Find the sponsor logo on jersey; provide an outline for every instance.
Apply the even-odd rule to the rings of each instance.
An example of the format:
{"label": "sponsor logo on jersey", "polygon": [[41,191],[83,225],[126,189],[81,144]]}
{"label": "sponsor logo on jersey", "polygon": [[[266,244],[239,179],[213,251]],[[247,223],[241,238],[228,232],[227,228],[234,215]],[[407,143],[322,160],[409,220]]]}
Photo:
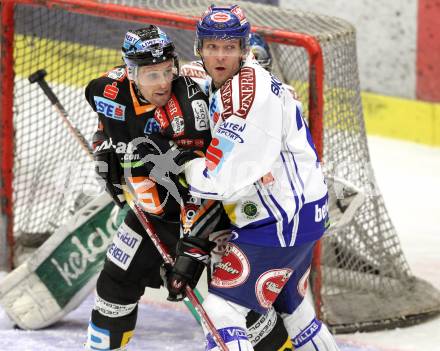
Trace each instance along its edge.
{"label": "sponsor logo on jersey", "polygon": [[95,148],[95,152],[113,148],[118,155],[123,155],[122,159],[124,160],[122,161],[135,161],[140,160],[140,156],[136,153],[134,153],[135,148],[131,142],[127,143],[123,142],[119,142],[116,144],[113,143],[113,138],[108,138],[110,139],[103,141],[100,145]]}
{"label": "sponsor logo on jersey", "polygon": [[233,111],[232,92],[232,79],[228,79],[223,85],[221,89],[221,98],[223,107],[222,116],[224,120],[228,118],[232,115]]}
{"label": "sponsor logo on jersey", "polygon": [[229,288],[236,287],[242,284],[247,280],[250,273],[250,265],[248,260],[244,253],[235,245],[229,242],[223,255],[220,263],[218,263],[213,273],[213,277],[210,284],[214,287],[223,288]]}
{"label": "sponsor logo on jersey", "polygon": [[325,219],[327,218],[328,210],[328,201],[326,201],[320,208],[319,204],[315,204],[315,222],[320,222]]}
{"label": "sponsor logo on jersey", "polygon": [[129,177],[128,180],[133,188],[140,205],[144,211],[154,214],[159,215],[163,213],[164,204],[168,198],[167,194],[162,204],[156,184],[151,178],[145,177],[140,176],[138,177]]}
{"label": "sponsor logo on jersey", "polygon": [[246,127],[246,124],[241,122],[237,123],[232,122],[224,121],[220,126],[216,133],[218,135],[220,135],[225,138],[234,142],[239,143],[243,143],[244,141],[241,135],[244,131]]}
{"label": "sponsor logo on jersey", "polygon": [[255,96],[255,72],[253,68],[249,67],[245,67],[240,70],[239,77],[239,89],[240,95],[239,93],[240,108],[234,114],[245,119],[253,103]]}
{"label": "sponsor logo on jersey", "polygon": [[165,112],[163,108],[162,107],[160,108],[156,108],[154,115],[155,120],[159,123],[161,129],[165,129],[168,127],[169,123]]}
{"label": "sponsor logo on jersey", "polygon": [[283,269],[276,269],[267,271],[260,275],[255,285],[255,292],[258,301],[263,308],[269,308],[278,296],[282,289],[289,279],[293,271],[287,267]]}
{"label": "sponsor logo on jersey", "polygon": [[205,144],[204,139],[178,139],[173,141],[180,146],[188,148],[190,147],[203,148]]}
{"label": "sponsor logo on jersey", "polygon": [[233,111],[232,90],[232,79],[227,80],[222,87],[220,92],[223,106],[222,117],[224,121],[233,114],[237,116],[242,118],[246,118],[248,113],[252,106],[255,96],[255,72],[253,68],[249,67],[243,67],[239,73],[238,81],[239,89],[239,93],[238,100],[240,104],[239,108],[235,111]]}
{"label": "sponsor logo on jersey", "polygon": [[271,78],[271,90],[276,96],[280,96],[281,90],[282,92],[282,87],[283,83],[277,79],[274,75],[270,74]]}
{"label": "sponsor logo on jersey", "polygon": [[197,131],[204,131],[209,129],[208,112],[208,107],[205,101],[203,100],[195,100],[191,102],[191,105],[194,113],[194,117],[195,127]]}
{"label": "sponsor logo on jersey", "polygon": [[216,96],[214,93],[212,96],[211,94],[209,105],[209,112],[211,120],[214,122],[214,126],[216,124],[220,116],[217,108],[217,103]]}
{"label": "sponsor logo on jersey", "polygon": [[310,272],[310,266],[308,269],[301,278],[298,283],[297,289],[299,294],[303,297],[306,295],[308,284],[308,279]]}
{"label": "sponsor logo on jersey", "polygon": [[94,99],[96,107],[96,113],[100,113],[109,118],[114,119],[120,121],[125,121],[125,110],[126,106],[105,98],[97,96],[94,96]]}
{"label": "sponsor logo on jersey", "polygon": [[106,73],[107,77],[116,80],[121,81],[125,78],[126,72],[124,67],[118,67],[120,68],[116,68]]}
{"label": "sponsor logo on jersey", "polygon": [[149,118],[151,119],[148,119],[144,129],[144,133],[148,135],[161,132],[160,131],[160,126],[158,122],[153,118]]}
{"label": "sponsor logo on jersey", "polygon": [[118,230],[116,234],[113,239],[113,243],[109,247],[107,251],[107,258],[123,270],[127,270],[132,260],[140,245],[142,240],[142,236],[137,233],[130,228],[124,223],[118,228]]}
{"label": "sponsor logo on jersey", "polygon": [[241,207],[241,211],[244,216],[248,219],[253,219],[257,218],[260,213],[259,209],[257,204],[251,201],[244,201]]}
{"label": "sponsor logo on jersey", "polygon": [[234,143],[222,137],[216,136],[212,140],[206,152],[206,166],[210,172],[216,173],[220,170],[223,164],[225,157],[230,153],[234,146]]}
{"label": "sponsor logo on jersey", "polygon": [[213,114],[213,118],[212,116],[214,124],[216,124],[220,117],[220,116],[218,112],[214,112]]}
{"label": "sponsor logo on jersey", "polygon": [[[187,94],[189,99],[190,99],[199,92],[201,91],[197,83],[196,83],[191,79],[185,76],[182,78],[184,78],[187,88]],[[188,75],[192,77],[194,76],[192,75],[186,74]]]}
{"label": "sponsor logo on jersey", "polygon": [[114,83],[106,85],[103,94],[103,96],[112,100],[115,100],[118,94],[119,90],[117,87],[117,82],[114,82]]}
{"label": "sponsor logo on jersey", "polygon": [[173,94],[167,104],[166,103],[165,109],[167,112],[169,117],[170,117],[172,129],[173,129],[174,133],[173,137],[178,137],[183,135],[184,133],[184,128],[185,128],[183,115],[178,101],[174,94]]}
{"label": "sponsor logo on jersey", "polygon": [[174,137],[177,137],[183,135],[185,126],[183,117],[179,116],[177,116],[172,119],[171,124],[172,128],[174,132]]}

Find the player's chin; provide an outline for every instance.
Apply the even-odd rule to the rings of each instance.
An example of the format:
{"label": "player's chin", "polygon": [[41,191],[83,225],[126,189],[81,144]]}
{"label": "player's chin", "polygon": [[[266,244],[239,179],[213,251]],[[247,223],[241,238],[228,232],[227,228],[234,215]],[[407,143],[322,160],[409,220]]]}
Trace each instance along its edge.
{"label": "player's chin", "polygon": [[155,105],[161,107],[165,105],[167,103],[171,96],[171,91],[168,91],[168,92],[161,93],[163,92],[158,93],[154,93],[151,99],[151,102]]}

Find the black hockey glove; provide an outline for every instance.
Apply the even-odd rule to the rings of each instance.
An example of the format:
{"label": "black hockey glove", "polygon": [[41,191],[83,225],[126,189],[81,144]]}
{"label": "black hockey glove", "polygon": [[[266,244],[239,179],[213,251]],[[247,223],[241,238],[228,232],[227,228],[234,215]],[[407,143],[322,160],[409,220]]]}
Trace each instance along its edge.
{"label": "black hockey glove", "polygon": [[176,247],[176,260],[174,266],[164,265],[166,271],[165,276],[165,283],[169,293],[167,300],[172,301],[181,301],[186,297],[185,290],[187,283],[192,289],[196,286],[205,266],[209,263],[210,252],[216,245],[212,242],[206,239],[192,237],[180,238]]}
{"label": "black hockey glove", "polygon": [[110,140],[102,130],[99,130],[94,133],[92,141],[93,143],[93,155],[95,162],[95,171],[105,182],[106,191],[111,196],[113,200],[120,208],[124,207],[125,201],[124,195],[121,184],[121,180],[123,179],[123,171],[116,153],[115,152]]}

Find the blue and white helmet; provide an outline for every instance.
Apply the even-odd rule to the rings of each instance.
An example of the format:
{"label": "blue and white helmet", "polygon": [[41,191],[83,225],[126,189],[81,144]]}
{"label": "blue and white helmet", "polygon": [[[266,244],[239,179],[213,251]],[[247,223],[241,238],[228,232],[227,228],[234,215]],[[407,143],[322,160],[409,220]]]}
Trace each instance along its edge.
{"label": "blue and white helmet", "polygon": [[269,71],[271,70],[272,61],[272,57],[269,46],[262,36],[256,33],[250,33],[250,49],[254,56],[257,62],[264,68]]}
{"label": "blue and white helmet", "polygon": [[194,50],[196,55],[199,56],[202,47],[203,39],[240,39],[241,44],[241,48],[245,53],[249,48],[249,35],[251,26],[246,17],[242,9],[237,5],[233,5],[229,7],[216,7],[212,4],[202,16],[197,24]]}
{"label": "blue and white helmet", "polygon": [[122,56],[127,68],[128,74],[128,78],[136,82],[137,74],[137,68],[140,66],[154,65],[168,60],[173,59],[178,72],[178,60],[174,45],[170,38],[158,26],[150,25],[147,27],[135,30],[129,30],[125,36],[122,48]]}

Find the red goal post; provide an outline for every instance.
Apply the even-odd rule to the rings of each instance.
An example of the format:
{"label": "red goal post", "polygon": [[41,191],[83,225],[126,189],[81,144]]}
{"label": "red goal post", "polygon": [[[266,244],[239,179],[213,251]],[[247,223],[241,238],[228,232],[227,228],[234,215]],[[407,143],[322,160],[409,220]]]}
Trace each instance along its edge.
{"label": "red goal post", "polygon": [[[325,236],[315,253],[311,276],[313,296],[318,315],[335,331],[369,330],[418,322],[440,310],[440,295],[431,285],[413,276],[406,261],[369,164],[369,156],[364,124],[357,67],[355,30],[350,24],[335,18],[246,2],[234,1],[242,6],[256,31],[262,34],[270,44],[275,61],[274,70],[285,82],[291,84],[299,94],[319,155],[323,161],[330,189],[330,210],[337,218],[342,215],[347,223]],[[119,50],[124,31],[149,23],[159,25],[173,38],[182,60],[192,60],[192,37],[197,19],[211,2],[200,0],[166,0],[159,2],[151,0],[88,1],[84,0],[1,0],[2,11],[1,52],[2,91],[1,102],[1,198],[3,223],[6,227],[10,261],[17,256],[19,248],[26,246],[26,238],[46,237],[69,218],[85,184],[93,186],[91,166],[64,128],[49,104],[26,82],[27,75],[38,69],[47,69],[49,82],[83,134],[90,136],[96,126],[96,119],[84,101],[83,88],[88,81],[121,62]],[[61,194],[56,186],[57,166],[67,157],[72,158],[72,164],[82,166],[63,180],[69,191]],[[218,0],[217,5],[230,4]]]}

